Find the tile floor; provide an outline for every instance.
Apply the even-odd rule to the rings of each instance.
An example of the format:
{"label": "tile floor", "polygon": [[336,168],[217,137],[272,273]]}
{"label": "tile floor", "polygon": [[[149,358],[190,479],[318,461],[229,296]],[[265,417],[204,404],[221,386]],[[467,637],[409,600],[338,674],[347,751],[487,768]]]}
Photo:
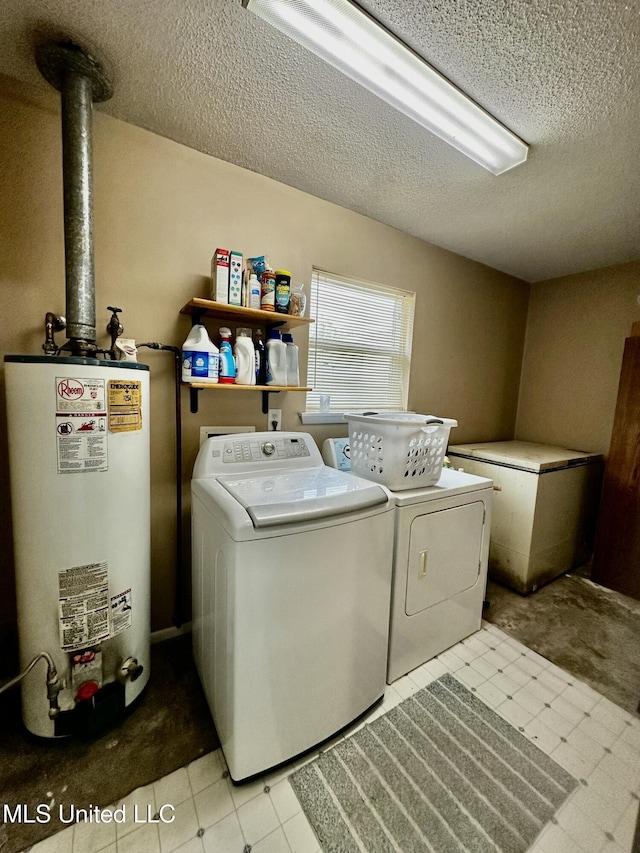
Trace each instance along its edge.
{"label": "tile floor", "polygon": [[[347,736],[444,673],[450,672],[582,782],[530,850],[536,853],[631,853],[640,796],[640,719],[633,716],[487,622],[480,631],[387,687],[384,703],[348,730]],[[320,848],[286,777],[315,754],[243,786],[235,787],[228,781],[223,757],[219,749],[144,788],[138,789],[116,806],[125,806],[126,823],[77,823],[31,848],[32,853],[223,853],[312,853]],[[133,823],[133,805],[138,805],[138,820],[157,815],[164,803],[175,807],[174,822]],[[165,808],[163,815],[168,818],[173,812]]]}

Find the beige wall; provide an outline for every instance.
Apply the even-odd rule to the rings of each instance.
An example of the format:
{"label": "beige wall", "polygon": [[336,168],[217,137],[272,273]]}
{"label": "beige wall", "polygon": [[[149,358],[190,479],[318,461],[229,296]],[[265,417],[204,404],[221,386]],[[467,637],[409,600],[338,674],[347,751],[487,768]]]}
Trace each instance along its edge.
{"label": "beige wall", "polygon": [[[455,441],[513,437],[529,288],[527,284],[437,248],[350,211],[97,113],[94,122],[94,154],[96,297],[99,345],[107,347],[108,304],[121,306],[125,337],[177,345],[185,339],[191,322],[178,311],[192,296],[208,296],[210,259],[216,246],[234,247],[248,255],[266,253],[274,266],[292,269],[294,280],[308,282],[312,266],[417,291],[417,303],[409,407],[458,419]],[[4,353],[40,354],[45,311],[65,313],[60,124],[57,94],[43,94],[0,78],[0,307],[0,350]],[[152,524],[152,623],[155,630],[170,625],[173,607],[174,497],[173,433],[174,401],[171,357],[146,350],[139,357],[151,366]],[[187,390],[183,390],[185,530],[188,526],[188,484],[197,446],[198,426],[208,424],[267,426],[258,392],[201,392],[199,414],[189,413]],[[284,409],[284,429],[303,429],[296,413],[304,408],[304,394],[291,392],[270,398]],[[11,544],[8,496],[5,488],[0,499],[0,553],[7,554]],[[4,393],[0,418],[0,476],[8,479]],[[313,430],[318,442],[331,435],[346,435],[344,425]],[[307,331],[294,331],[306,365]],[[3,564],[3,588],[10,586],[11,558]],[[5,620],[11,617],[10,596],[4,595]],[[220,324],[213,322],[208,325],[212,336]]]}
{"label": "beige wall", "polygon": [[640,290],[640,261],[539,283],[531,286],[531,291],[516,429],[517,438],[608,454],[625,338],[630,335],[632,323],[640,319],[640,306],[637,301]]}

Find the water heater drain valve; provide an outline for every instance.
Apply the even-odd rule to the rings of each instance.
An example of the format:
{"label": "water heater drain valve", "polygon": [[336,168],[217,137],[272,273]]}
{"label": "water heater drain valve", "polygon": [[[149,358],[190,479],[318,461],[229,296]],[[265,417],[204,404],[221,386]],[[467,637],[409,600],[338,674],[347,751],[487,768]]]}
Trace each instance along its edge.
{"label": "water heater drain valve", "polygon": [[130,678],[133,683],[142,673],[145,668],[140,664],[139,664],[137,659],[132,657],[127,657],[121,665],[120,672],[122,678],[125,679]]}

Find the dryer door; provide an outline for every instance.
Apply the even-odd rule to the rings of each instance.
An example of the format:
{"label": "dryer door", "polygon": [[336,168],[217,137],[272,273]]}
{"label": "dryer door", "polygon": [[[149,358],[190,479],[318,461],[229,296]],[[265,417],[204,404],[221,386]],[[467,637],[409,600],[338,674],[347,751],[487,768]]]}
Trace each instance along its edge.
{"label": "dryer door", "polygon": [[412,616],[456,595],[476,584],[480,570],[484,517],[484,504],[480,501],[424,514],[413,519],[410,532],[405,609],[407,615]]}

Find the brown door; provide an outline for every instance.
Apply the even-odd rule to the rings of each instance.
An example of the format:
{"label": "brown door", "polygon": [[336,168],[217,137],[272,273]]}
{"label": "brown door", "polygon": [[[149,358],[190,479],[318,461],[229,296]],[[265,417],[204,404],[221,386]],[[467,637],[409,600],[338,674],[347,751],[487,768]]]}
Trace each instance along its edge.
{"label": "brown door", "polygon": [[605,472],[602,499],[595,543],[592,579],[596,582],[640,600],[640,323],[634,323],[632,336],[626,339],[609,455]]}

